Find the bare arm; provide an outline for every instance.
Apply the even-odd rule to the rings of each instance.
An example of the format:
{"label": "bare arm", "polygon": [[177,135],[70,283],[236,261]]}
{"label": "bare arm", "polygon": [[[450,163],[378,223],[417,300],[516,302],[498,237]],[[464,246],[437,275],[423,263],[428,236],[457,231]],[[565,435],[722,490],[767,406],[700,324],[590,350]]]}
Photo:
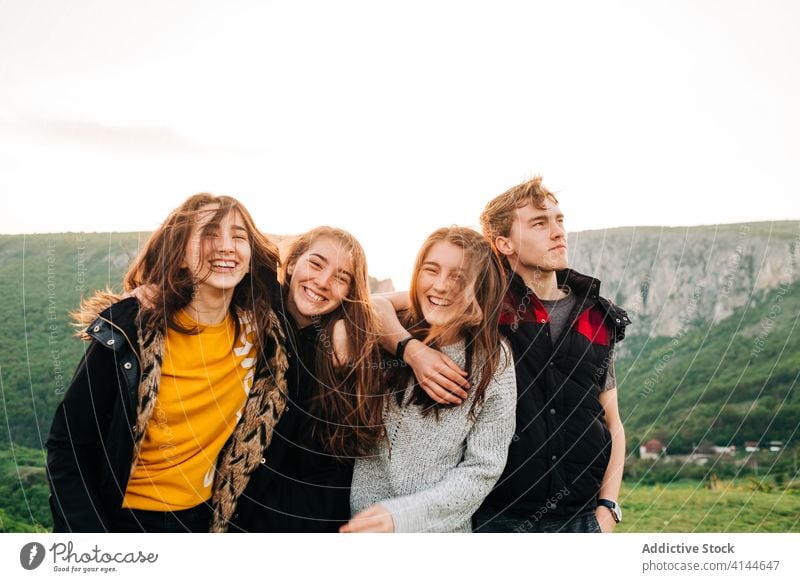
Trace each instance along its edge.
{"label": "bare arm", "polygon": [[[396,349],[398,342],[406,338],[410,335],[400,322],[393,304],[386,295],[373,295],[371,298],[372,303],[380,318],[381,330],[381,336],[380,343],[382,348],[394,356]],[[409,343],[421,343],[413,341]]]}
{"label": "bare arm", "polygon": [[383,298],[388,300],[391,304],[395,312],[404,311],[410,309],[410,301],[408,291],[404,292],[397,292],[376,294],[371,297],[376,298]]}
{"label": "bare arm", "polygon": [[[619,414],[616,388],[600,392],[599,399],[604,409],[606,422],[610,433],[612,442],[610,459],[602,481],[598,498],[609,499],[617,503],[623,475],[625,456],[625,436],[623,424]],[[609,509],[600,505],[596,510],[596,515],[601,528],[604,533],[613,531],[616,524]]]}
{"label": "bare arm", "polygon": [[[406,346],[403,359],[411,368],[421,387],[434,401],[443,404],[459,404],[468,397],[466,390],[469,386],[466,373],[447,356],[417,340],[412,340]],[[372,296],[372,302],[380,317],[382,329],[381,346],[391,354],[395,354],[398,342],[409,337],[409,333],[399,321],[392,302],[384,296]]]}

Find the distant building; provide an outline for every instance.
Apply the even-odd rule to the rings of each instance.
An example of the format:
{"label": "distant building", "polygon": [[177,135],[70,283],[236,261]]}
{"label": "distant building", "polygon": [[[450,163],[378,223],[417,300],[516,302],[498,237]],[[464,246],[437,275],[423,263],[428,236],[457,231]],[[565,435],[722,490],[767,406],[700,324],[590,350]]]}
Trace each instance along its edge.
{"label": "distant building", "polygon": [[772,452],[780,452],[783,448],[784,445],[783,441],[774,440],[769,442],[769,451]]}
{"label": "distant building", "polygon": [[654,460],[666,455],[666,447],[663,442],[657,439],[651,439],[640,446],[640,458],[645,459],[652,459]]}
{"label": "distant building", "polygon": [[722,455],[731,456],[735,455],[736,451],[736,446],[734,445],[725,446],[713,445],[712,449],[714,453]]}
{"label": "distant building", "polygon": [[745,451],[748,453],[758,452],[760,450],[759,443],[756,441],[746,441],[745,444]]}
{"label": "distant building", "polygon": [[717,452],[713,449],[717,446],[708,441],[704,441],[703,443],[694,446],[692,453],[693,455],[714,456]]}
{"label": "distant building", "polygon": [[716,445],[715,445],[709,441],[704,441],[698,445],[695,445],[687,460],[698,465],[703,465],[709,462],[709,460],[715,458],[718,454],[715,449]]}

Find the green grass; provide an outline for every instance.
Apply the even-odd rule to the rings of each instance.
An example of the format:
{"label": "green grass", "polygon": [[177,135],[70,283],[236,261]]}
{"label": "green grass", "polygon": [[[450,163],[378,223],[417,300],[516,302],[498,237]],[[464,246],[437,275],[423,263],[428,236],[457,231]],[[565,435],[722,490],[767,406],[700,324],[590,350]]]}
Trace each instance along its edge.
{"label": "green grass", "polygon": [[713,491],[700,482],[687,482],[647,486],[623,487],[620,497],[624,520],[615,531],[633,533],[653,532],[662,533],[674,532],[709,533],[734,532],[757,533],[800,533],[800,496],[795,489],[774,490],[767,492],[757,490],[754,482],[719,482]]}
{"label": "green grass", "polygon": [[[704,533],[742,532],[749,533],[800,533],[800,480],[778,487],[768,479],[747,478],[733,481],[717,481],[712,491],[708,487],[709,481],[674,481],[668,484],[646,485],[624,485],[620,497],[625,519],[615,531],[631,533],[657,532]],[[44,476],[44,452],[22,447],[15,447],[14,451],[0,449],[0,532],[20,532],[49,531],[51,523],[47,501],[47,488]]]}

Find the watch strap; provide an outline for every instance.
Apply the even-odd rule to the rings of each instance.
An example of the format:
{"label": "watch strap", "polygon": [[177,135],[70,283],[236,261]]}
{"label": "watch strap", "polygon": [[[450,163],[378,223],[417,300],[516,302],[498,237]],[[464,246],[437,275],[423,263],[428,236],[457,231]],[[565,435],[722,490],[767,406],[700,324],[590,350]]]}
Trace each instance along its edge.
{"label": "watch strap", "polygon": [[615,502],[611,500],[605,499],[597,499],[597,506],[602,506],[608,508],[611,512],[616,522],[620,523],[620,509],[619,505]]}
{"label": "watch strap", "polygon": [[417,339],[413,336],[410,336],[398,342],[396,350],[396,358],[404,362],[404,355],[405,349],[408,343],[412,340]]}

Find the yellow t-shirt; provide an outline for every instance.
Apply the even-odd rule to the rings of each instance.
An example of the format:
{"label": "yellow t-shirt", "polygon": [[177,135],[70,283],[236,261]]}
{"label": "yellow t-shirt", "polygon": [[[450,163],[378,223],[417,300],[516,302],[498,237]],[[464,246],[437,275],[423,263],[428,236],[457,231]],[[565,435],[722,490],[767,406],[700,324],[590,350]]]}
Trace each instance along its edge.
{"label": "yellow t-shirt", "polygon": [[[230,315],[221,324],[201,326],[200,334],[188,335],[169,329],[165,336],[161,379],[156,405],[148,424],[138,459],[126,491],[122,507],[155,511],[176,511],[193,507],[210,498],[218,454],[235,427],[252,384],[256,357],[252,325],[248,319],[242,318],[240,336],[234,339],[235,326]],[[178,319],[185,327],[198,325],[182,312]]]}

